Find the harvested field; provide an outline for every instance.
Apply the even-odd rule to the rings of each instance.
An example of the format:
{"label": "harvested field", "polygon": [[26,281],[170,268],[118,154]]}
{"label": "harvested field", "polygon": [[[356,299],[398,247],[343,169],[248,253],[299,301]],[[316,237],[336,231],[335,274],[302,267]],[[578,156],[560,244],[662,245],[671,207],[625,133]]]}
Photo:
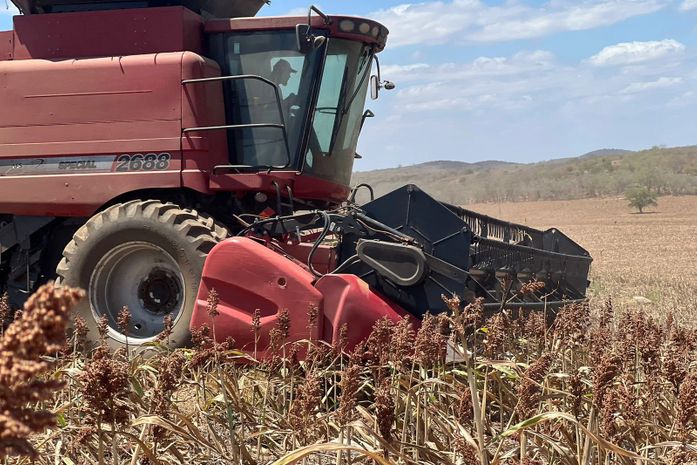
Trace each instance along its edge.
{"label": "harvested field", "polygon": [[489,215],[543,229],[556,227],[586,248],[594,258],[591,276],[592,282],[590,294],[594,300],[604,300],[611,297],[618,306],[639,305],[660,317],[671,310],[679,321],[697,325],[697,196],[681,197],[660,197],[657,208],[651,208],[644,214],[638,214],[629,209],[625,200],[620,198],[487,204],[470,204],[467,208]]}

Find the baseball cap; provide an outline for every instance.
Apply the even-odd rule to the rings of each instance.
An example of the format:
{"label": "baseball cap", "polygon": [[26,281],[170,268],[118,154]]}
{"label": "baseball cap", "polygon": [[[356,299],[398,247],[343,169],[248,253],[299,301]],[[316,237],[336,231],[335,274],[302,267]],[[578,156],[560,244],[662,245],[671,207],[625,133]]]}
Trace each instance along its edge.
{"label": "baseball cap", "polygon": [[274,69],[285,70],[286,70],[292,73],[298,72],[294,69],[293,69],[291,65],[288,61],[284,59],[280,59],[274,66]]}

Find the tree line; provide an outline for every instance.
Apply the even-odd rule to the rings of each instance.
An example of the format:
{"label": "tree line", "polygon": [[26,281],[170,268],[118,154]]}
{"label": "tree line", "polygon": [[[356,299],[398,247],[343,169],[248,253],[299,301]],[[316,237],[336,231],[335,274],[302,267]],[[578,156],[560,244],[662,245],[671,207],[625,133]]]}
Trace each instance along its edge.
{"label": "tree line", "polygon": [[482,202],[531,201],[540,200],[558,200],[618,196],[624,196],[629,190],[642,186],[657,196],[670,195],[697,195],[697,146],[676,148],[655,148],[618,155],[583,157],[522,165],[504,165],[477,169],[472,165],[465,165],[460,169],[455,169],[452,165],[442,168],[412,166],[393,170],[386,170],[356,174],[353,182],[368,182],[374,186],[378,195],[408,183],[415,183],[435,197],[447,202],[462,204]]}

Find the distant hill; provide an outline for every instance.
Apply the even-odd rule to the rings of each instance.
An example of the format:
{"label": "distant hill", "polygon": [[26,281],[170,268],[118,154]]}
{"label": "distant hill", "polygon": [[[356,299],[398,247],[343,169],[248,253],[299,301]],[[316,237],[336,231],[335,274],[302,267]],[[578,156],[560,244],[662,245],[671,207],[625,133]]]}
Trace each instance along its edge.
{"label": "distant hill", "polygon": [[519,166],[521,164],[510,162],[491,160],[475,162],[467,162],[447,160],[435,160],[405,167],[391,168],[355,173],[372,173],[393,172],[396,170],[407,172],[412,169],[421,170],[473,170],[495,168],[509,166]]}
{"label": "distant hill", "polygon": [[432,161],[423,163],[418,166],[429,168],[445,169],[488,168],[493,168],[507,166],[520,165],[517,163],[493,160],[481,161],[472,163],[459,161],[439,160],[437,161]]}
{"label": "distant hill", "polygon": [[417,184],[427,192],[444,201],[459,204],[490,201],[517,201],[585,198],[622,195],[628,187],[638,184],[647,186],[661,195],[680,195],[697,194],[697,146],[669,148],[656,147],[647,150],[633,151],[614,149],[601,149],[577,157],[560,159],[528,164],[522,164],[499,161],[486,161],[471,163],[445,160],[433,161],[411,166],[354,173],[353,184],[366,183],[372,185],[378,196],[409,183]]}
{"label": "distant hill", "polygon": [[577,158],[581,158],[604,157],[609,157],[635,153],[637,153],[633,151],[620,149],[600,149],[584,154]]}

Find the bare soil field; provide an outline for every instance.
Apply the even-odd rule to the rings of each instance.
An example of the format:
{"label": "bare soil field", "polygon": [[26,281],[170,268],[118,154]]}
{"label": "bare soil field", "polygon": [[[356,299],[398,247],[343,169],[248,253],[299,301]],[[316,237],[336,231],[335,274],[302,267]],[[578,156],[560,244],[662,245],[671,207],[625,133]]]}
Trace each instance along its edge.
{"label": "bare soil field", "polygon": [[611,298],[616,306],[641,306],[652,313],[661,316],[672,310],[676,318],[686,323],[697,324],[697,196],[661,197],[657,206],[642,214],[634,213],[621,198],[486,204],[469,204],[466,208],[503,219],[543,229],[556,227],[586,248],[594,258],[592,269],[590,296],[596,301]]}

